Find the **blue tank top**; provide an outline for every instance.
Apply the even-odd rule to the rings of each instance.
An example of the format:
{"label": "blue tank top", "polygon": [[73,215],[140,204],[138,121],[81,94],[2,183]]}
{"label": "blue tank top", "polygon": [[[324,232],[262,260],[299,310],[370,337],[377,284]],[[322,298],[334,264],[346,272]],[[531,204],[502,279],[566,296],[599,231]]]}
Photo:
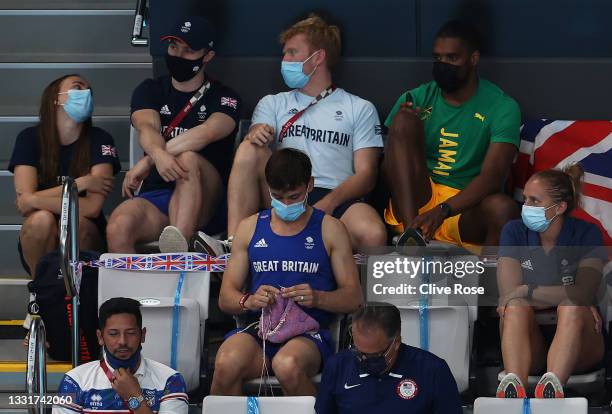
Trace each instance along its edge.
{"label": "blue tank top", "polygon": [[[277,288],[286,287],[307,283],[315,290],[324,291],[334,291],[337,287],[336,281],[332,271],[330,259],[325,247],[322,236],[322,223],[325,213],[320,210],[313,208],[312,214],[305,228],[297,234],[292,236],[280,236],[273,232],[271,226],[271,209],[263,210],[259,214],[254,234],[248,246],[248,252],[251,277],[249,292],[253,293],[262,285],[269,285]],[[322,328],[326,328],[331,320],[332,314],[321,309],[301,307],[304,311],[318,321]]]}

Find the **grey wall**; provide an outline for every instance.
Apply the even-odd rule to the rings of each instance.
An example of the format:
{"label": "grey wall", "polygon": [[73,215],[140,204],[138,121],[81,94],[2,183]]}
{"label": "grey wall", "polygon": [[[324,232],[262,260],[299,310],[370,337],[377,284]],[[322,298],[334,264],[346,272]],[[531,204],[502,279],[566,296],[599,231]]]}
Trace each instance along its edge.
{"label": "grey wall", "polygon": [[[336,83],[374,103],[383,119],[399,93],[431,79],[429,58],[435,33],[444,22],[452,18],[461,18],[472,21],[480,30],[483,38],[483,59],[480,70],[481,74],[496,83],[519,102],[525,118],[588,119],[612,119],[612,107],[609,103],[612,67],[612,0],[378,0],[297,0],[290,2],[275,0],[215,0],[199,1],[179,0],[191,11],[207,15],[218,28],[218,59],[209,66],[210,72],[240,93],[245,103],[243,117],[250,117],[253,107],[263,95],[285,89],[279,74],[280,47],[277,35],[293,22],[314,10],[342,28],[344,61],[336,74]],[[158,17],[176,15],[176,9],[167,2],[151,0],[152,15],[161,19],[161,23],[152,22],[152,50],[157,74],[166,70],[159,57],[165,53],[165,47],[154,40],[176,19]]]}

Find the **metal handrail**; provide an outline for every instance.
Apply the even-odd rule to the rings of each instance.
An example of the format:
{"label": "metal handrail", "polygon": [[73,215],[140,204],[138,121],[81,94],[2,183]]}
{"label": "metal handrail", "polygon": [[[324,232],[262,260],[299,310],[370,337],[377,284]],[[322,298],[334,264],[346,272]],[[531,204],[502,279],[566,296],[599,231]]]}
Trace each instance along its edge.
{"label": "metal handrail", "polygon": [[133,47],[134,46],[139,47],[148,46],[148,39],[142,36],[143,28],[145,21],[146,6],[147,0],[137,0],[136,5],[134,20],[133,30],[131,43]]}
{"label": "metal handrail", "polygon": [[33,316],[31,321],[29,333],[27,362],[26,379],[26,390],[28,394],[32,396],[36,395],[40,397],[37,406],[27,409],[32,414],[40,414],[45,412],[44,397],[47,392],[46,352],[46,332],[43,320],[38,316]]}
{"label": "metal handrail", "polygon": [[66,293],[71,299],[72,334],[71,333],[72,345],[72,366],[75,367],[79,364],[79,323],[78,316],[80,275],[75,274],[76,266],[79,258],[78,235],[78,189],[75,181],[72,177],[67,177],[64,182],[62,192],[62,204],[59,235],[60,265],[66,289]]}

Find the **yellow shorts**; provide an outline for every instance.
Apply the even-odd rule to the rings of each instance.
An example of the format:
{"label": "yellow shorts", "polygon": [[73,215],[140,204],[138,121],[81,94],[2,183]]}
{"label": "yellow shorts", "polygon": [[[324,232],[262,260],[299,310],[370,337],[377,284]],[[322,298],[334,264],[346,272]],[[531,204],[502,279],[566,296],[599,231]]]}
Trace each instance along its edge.
{"label": "yellow shorts", "polygon": [[[460,213],[444,220],[442,224],[436,231],[434,235],[434,239],[455,244],[466,248],[478,246],[469,243],[463,242],[460,236],[459,225]],[[419,209],[418,213],[421,214],[430,210],[439,204],[456,195],[461,190],[433,182],[430,177],[431,191],[432,195],[429,201]],[[404,225],[396,219],[393,210],[391,197],[384,212],[384,219],[386,223],[392,227],[395,232],[400,233],[404,232]]]}

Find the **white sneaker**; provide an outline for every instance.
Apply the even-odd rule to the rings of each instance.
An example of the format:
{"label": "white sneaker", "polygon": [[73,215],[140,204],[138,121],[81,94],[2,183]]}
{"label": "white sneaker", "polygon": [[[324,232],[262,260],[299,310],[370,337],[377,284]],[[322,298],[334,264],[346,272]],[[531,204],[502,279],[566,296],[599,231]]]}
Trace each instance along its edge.
{"label": "white sneaker", "polygon": [[176,227],[172,226],[166,226],[162,232],[159,238],[159,249],[161,253],[174,253],[189,252],[189,247],[187,241],[180,231]]}
{"label": "white sneaker", "polygon": [[204,253],[214,257],[218,257],[231,251],[231,240],[218,240],[212,237],[201,231],[199,231],[194,235],[193,242],[193,247],[196,252]]}

